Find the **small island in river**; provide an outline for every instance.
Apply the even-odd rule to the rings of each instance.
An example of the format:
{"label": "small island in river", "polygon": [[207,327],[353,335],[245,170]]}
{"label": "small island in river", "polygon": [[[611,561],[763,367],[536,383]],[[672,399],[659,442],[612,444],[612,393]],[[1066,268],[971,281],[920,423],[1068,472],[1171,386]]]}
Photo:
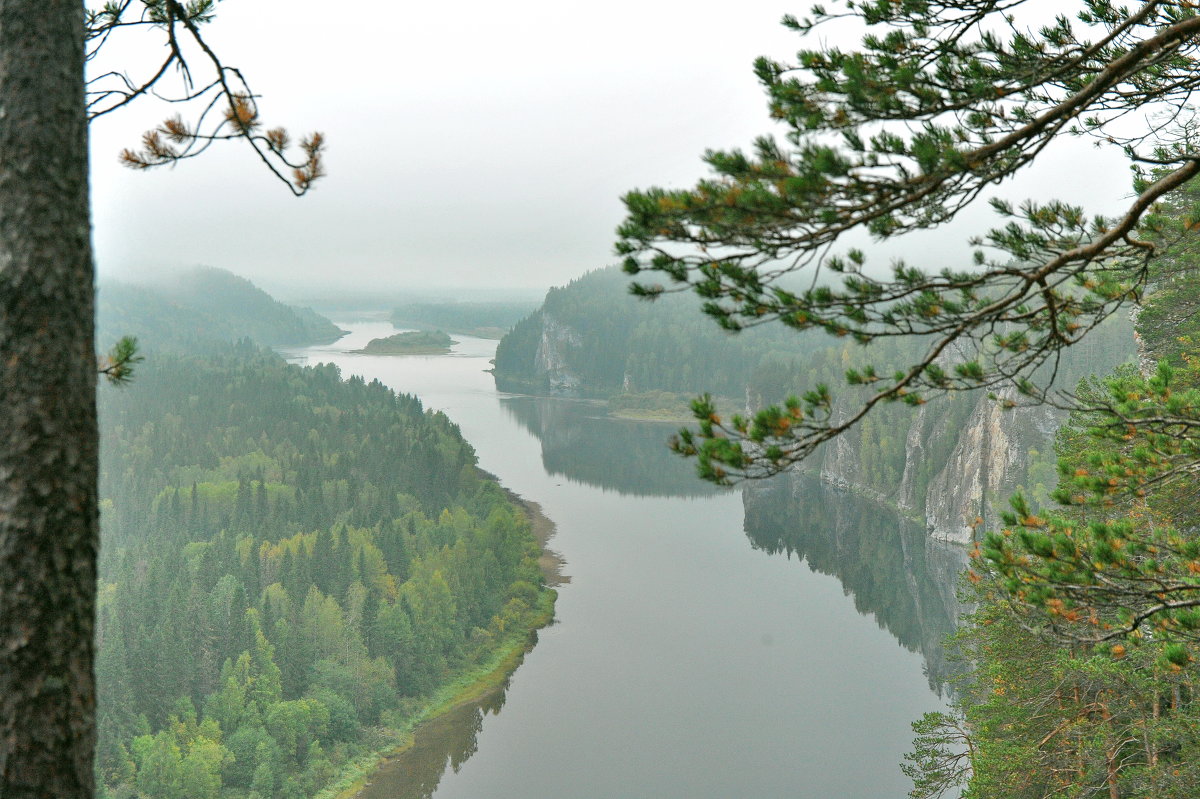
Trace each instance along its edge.
{"label": "small island in river", "polygon": [[384,355],[409,355],[448,354],[451,346],[458,343],[445,333],[440,331],[411,331],[371,340],[363,349],[352,351],[359,354]]}

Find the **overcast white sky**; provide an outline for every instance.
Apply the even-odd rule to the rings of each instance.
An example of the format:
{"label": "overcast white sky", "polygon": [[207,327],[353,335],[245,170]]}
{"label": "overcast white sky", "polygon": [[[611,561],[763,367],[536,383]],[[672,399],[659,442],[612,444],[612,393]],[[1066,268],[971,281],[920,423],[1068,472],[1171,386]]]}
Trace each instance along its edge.
{"label": "overcast white sky", "polygon": [[[172,169],[136,173],[117,165],[117,153],[172,110],[151,102],[96,122],[92,129],[94,221],[97,261],[102,275],[200,263],[233,270],[285,296],[299,284],[392,290],[407,286],[500,286],[543,289],[614,261],[611,248],[625,190],[652,185],[689,185],[704,172],[698,157],[706,147],[742,146],[771,128],[751,65],[758,54],[788,59],[801,44],[777,23],[785,12],[803,14],[808,3],[783,0],[702,1],[622,0],[590,4],[545,0],[438,3],[361,2],[335,5],[315,0],[230,0],[222,3],[207,37],[228,63],[243,67],[258,94],[267,125],[284,124],[294,136],[316,129],[327,134],[327,177],[305,198],[295,199],[262,168],[248,149],[233,143]],[[1036,178],[1005,189],[1006,196],[1119,197],[1129,184],[1120,159],[1069,146]],[[910,257],[962,252],[962,235],[935,234],[900,250]]]}

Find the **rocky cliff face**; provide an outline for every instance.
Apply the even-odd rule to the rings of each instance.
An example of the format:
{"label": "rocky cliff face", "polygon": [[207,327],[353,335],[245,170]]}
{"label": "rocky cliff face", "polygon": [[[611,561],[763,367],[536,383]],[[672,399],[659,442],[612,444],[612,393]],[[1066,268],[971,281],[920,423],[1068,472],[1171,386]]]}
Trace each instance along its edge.
{"label": "rocky cliff face", "polygon": [[977,517],[992,525],[998,520],[997,508],[1005,508],[1008,497],[1025,481],[1032,450],[1045,450],[1064,414],[1046,407],[1004,409],[1001,404],[982,394],[954,398],[948,402],[970,403],[965,421],[961,421],[964,409],[935,403],[923,407],[913,418],[907,431],[903,477],[890,491],[869,484],[862,472],[861,448],[853,432],[830,443],[821,456],[818,474],[824,483],[895,506],[908,515],[924,519],[931,538],[958,543],[971,542]]}
{"label": "rocky cliff face", "polygon": [[534,358],[535,368],[538,373],[545,376],[552,391],[566,393],[575,391],[580,385],[580,379],[570,371],[568,365],[570,361],[569,352],[580,347],[582,342],[580,335],[568,325],[547,314],[542,317],[541,337]]}
{"label": "rocky cliff face", "polygon": [[[709,329],[698,325],[693,334],[702,345],[689,348],[693,340],[680,338],[680,325],[695,318],[690,308],[666,319],[640,314],[613,299],[624,292],[624,284],[599,272],[549,295],[543,309],[516,327],[497,350],[497,381],[505,390],[575,396],[601,396],[621,390],[699,393],[708,390],[736,400],[748,413],[795,390],[794,373],[807,373],[806,379],[836,381],[847,357],[813,339],[706,339]],[[1021,485],[1030,488],[1031,450],[1046,451],[1063,416],[1046,407],[1008,409],[980,392],[941,398],[910,414],[907,408],[882,408],[826,447],[802,468],[807,476],[886,505],[925,522],[929,536],[948,542],[969,543],[978,518],[993,527],[1009,496]],[[1134,354],[1131,323],[1115,318],[1073,348],[1056,368],[1059,388],[1072,389],[1085,374],[1104,374]],[[945,369],[974,355],[956,349],[945,352]],[[722,390],[713,387],[718,375],[725,381]],[[903,349],[894,358],[916,357]]]}
{"label": "rocky cliff face", "polygon": [[924,489],[926,483],[918,477],[924,465],[930,464],[934,457],[931,451],[930,443],[938,428],[946,426],[941,423],[940,415],[929,410],[929,404],[920,408],[907,433],[905,449],[905,466],[896,501],[899,508],[908,513],[923,514],[926,503],[927,493]]}
{"label": "rocky cliff face", "polygon": [[999,403],[981,396],[966,426],[957,432],[957,442],[945,465],[930,482],[924,500],[924,514],[928,530],[933,537],[959,543],[970,543],[978,519],[994,523],[999,508],[1007,507],[1007,499],[1025,479],[1031,450],[1047,447],[1064,415],[1046,407],[1003,409]]}
{"label": "rocky cliff face", "polygon": [[[1017,400],[1015,389],[1001,390],[998,402],[983,392],[955,396],[922,406],[907,427],[903,475],[895,489],[883,497],[908,515],[923,519],[931,537],[950,542],[967,543],[972,540],[978,518],[992,528],[999,523],[999,512],[1007,508],[1009,498],[1021,485],[1032,489],[1029,473],[1035,450],[1045,452],[1052,446],[1056,429],[1066,420],[1066,413],[1047,406],[1004,408],[1004,400]],[[1072,349],[1059,366],[1057,387],[1072,390],[1079,379],[1089,374],[1105,374],[1130,358],[1144,356],[1136,347],[1132,321],[1115,318]],[[826,482],[878,497],[880,488],[860,487],[861,449],[850,442],[850,446],[833,448],[824,455],[821,475]],[[945,364],[965,356],[959,352]]]}
{"label": "rocky cliff face", "polygon": [[[949,542],[968,543],[972,538],[977,516],[992,525],[998,518],[996,511],[1025,479],[1031,449],[1045,449],[1062,417],[1048,408],[1018,408],[1005,411],[1000,404],[982,393],[958,396],[925,406],[908,419],[903,476],[891,486],[873,485],[864,468],[863,442],[855,429],[829,443],[807,475],[816,475],[826,484],[898,508],[911,517],[924,518],[930,537]],[[550,394],[575,395],[588,388],[570,366],[583,341],[581,334],[570,325],[544,313],[533,366]]]}
{"label": "rocky cliff face", "polygon": [[825,446],[817,473],[822,482],[837,489],[852,491],[879,501],[890,501],[891,497],[875,488],[871,487],[863,468],[863,462],[860,456],[862,444],[860,438],[852,432],[828,442]]}

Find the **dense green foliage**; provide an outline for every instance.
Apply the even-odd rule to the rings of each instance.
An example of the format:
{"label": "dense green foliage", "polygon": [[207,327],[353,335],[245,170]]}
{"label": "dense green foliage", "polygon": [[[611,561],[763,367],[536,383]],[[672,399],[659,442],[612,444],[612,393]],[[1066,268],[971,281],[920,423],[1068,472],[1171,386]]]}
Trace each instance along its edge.
{"label": "dense green foliage", "polygon": [[1195,795],[1200,754],[1200,713],[1194,643],[1200,636],[1197,593],[1200,589],[1200,544],[1196,536],[1197,506],[1193,481],[1176,479],[1195,461],[1195,436],[1180,421],[1200,415],[1200,366],[1194,353],[1198,321],[1187,310],[1200,300],[1194,281],[1197,258],[1187,245],[1168,248],[1153,268],[1154,282],[1137,319],[1144,350],[1160,358],[1157,369],[1123,367],[1107,378],[1084,380],[1076,392],[1086,409],[1076,411],[1057,435],[1059,483],[1053,494],[1058,509],[1037,509],[1024,496],[1015,497],[1004,528],[983,537],[970,574],[981,606],[958,640],[974,670],[956,717],[926,718],[918,746],[914,797],[935,796],[941,770],[963,743],[937,744],[950,730],[965,733],[971,770],[955,774],[971,799],[1041,799],[1049,796],[1186,797]]}
{"label": "dense green foliage", "polygon": [[1054,796],[1177,799],[1194,796],[1200,773],[1200,724],[1194,699],[1198,687],[1195,670],[1163,662],[1152,647],[1135,646],[1099,651],[1083,646],[1062,646],[1014,615],[998,593],[985,583],[976,595],[981,604],[954,642],[972,668],[969,678],[961,683],[954,713],[930,714],[914,726],[919,738],[906,770],[914,779],[913,798],[928,799],[962,786],[964,799],[1043,799]]}
{"label": "dense green foliage", "polygon": [[[1200,544],[1194,534],[1198,508],[1188,480],[1200,455],[1200,441],[1194,432],[1200,413],[1200,364],[1195,355],[1197,322],[1183,310],[1198,302],[1194,277],[1199,263],[1190,248],[1168,248],[1153,270],[1156,281],[1139,314],[1138,328],[1145,350],[1160,357],[1157,367],[1123,368],[1104,379],[1084,382],[1076,393],[1083,406],[1060,433],[1059,485],[1053,496],[1064,512],[1035,512],[1023,496],[1014,499],[1005,530],[986,536],[979,557],[1003,582],[1004,590],[1019,607],[1046,613],[1049,624],[1059,633],[1075,639],[1097,642],[1149,634],[1161,645],[1200,637]],[[1192,656],[1175,643],[1171,662],[1188,663]]]}
{"label": "dense green foliage", "polygon": [[100,688],[98,782],[108,795],[173,799],[310,796],[355,756],[388,743],[387,728],[404,728],[425,697],[454,674],[489,656],[498,645],[545,619],[544,592],[528,521],[493,480],[476,470],[474,453],[445,415],[425,411],[418,400],[356,377],[345,381],[333,366],[295,367],[249,341],[150,356],[131,387],[102,389],[102,550],[97,674]]}
{"label": "dense green foliage", "polygon": [[399,333],[391,336],[371,340],[363,349],[355,351],[364,354],[388,355],[417,354],[445,354],[455,342],[446,333],[439,331],[414,331]]}
{"label": "dense green foliage", "polygon": [[397,307],[389,317],[394,326],[441,330],[487,338],[499,338],[533,310],[533,304],[526,302],[468,302],[446,303],[421,302],[407,304]]}
{"label": "dense green foliage", "polygon": [[539,374],[535,360],[542,334],[542,313],[540,309],[518,321],[508,333],[503,336],[498,344],[495,359],[495,373],[498,381],[504,379],[511,385],[526,384],[532,386],[546,384]]}

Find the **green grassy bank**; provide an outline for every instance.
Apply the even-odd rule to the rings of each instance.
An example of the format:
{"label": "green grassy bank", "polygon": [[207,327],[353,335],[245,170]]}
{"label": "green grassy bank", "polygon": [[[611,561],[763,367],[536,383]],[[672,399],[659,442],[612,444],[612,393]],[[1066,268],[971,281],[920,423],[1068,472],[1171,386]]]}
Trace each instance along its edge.
{"label": "green grassy bank", "polygon": [[422,724],[463,705],[478,701],[501,688],[536,642],[536,631],[550,624],[553,620],[557,591],[547,587],[540,594],[537,606],[530,611],[519,628],[512,629],[502,638],[489,656],[472,667],[461,670],[423,701],[417,709],[403,718],[393,718],[393,726],[379,730],[379,746],[375,751],[350,761],[334,783],[317,794],[314,799],[349,799],[363,789],[371,776],[387,758],[401,754],[412,746]]}

